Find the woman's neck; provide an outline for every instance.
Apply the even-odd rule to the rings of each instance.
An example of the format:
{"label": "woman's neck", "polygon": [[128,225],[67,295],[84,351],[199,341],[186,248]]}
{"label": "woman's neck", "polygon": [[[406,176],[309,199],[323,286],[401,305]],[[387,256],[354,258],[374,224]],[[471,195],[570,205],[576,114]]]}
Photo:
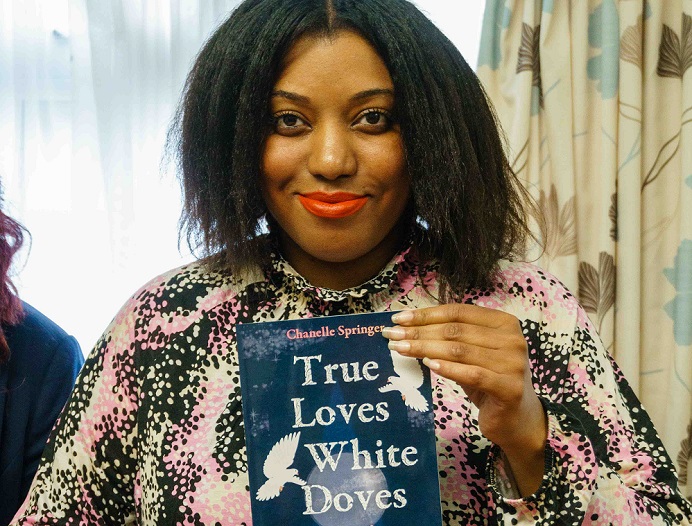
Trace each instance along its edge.
{"label": "woman's neck", "polygon": [[343,290],[361,285],[376,276],[402,247],[403,243],[407,236],[408,229],[399,227],[397,236],[387,236],[374,248],[362,256],[352,260],[341,262],[333,262],[321,260],[311,256],[299,248],[294,241],[282,232],[279,232],[279,241],[282,254],[292,267],[309,282],[316,287]]}

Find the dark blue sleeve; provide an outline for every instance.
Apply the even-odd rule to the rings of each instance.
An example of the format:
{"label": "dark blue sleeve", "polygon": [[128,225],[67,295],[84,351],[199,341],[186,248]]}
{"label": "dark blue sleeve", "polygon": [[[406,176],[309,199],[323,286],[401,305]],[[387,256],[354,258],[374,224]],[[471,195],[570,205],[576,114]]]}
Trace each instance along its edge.
{"label": "dark blue sleeve", "polygon": [[52,358],[35,385],[35,397],[27,430],[25,456],[21,484],[21,490],[22,500],[27,493],[35,473],[49,435],[72,390],[76,378],[84,362],[84,358],[77,340],[71,336],[67,336],[57,341]]}

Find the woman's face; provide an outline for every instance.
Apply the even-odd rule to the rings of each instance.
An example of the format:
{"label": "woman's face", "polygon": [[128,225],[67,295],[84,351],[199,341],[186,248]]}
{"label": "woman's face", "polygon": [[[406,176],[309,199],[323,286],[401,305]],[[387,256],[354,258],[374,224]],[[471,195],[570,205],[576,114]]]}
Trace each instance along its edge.
{"label": "woman's face", "polygon": [[337,289],[358,285],[376,274],[394,254],[400,243],[403,229],[398,225],[409,199],[410,185],[405,166],[405,155],[399,127],[394,119],[395,97],[392,80],[385,65],[372,46],[355,32],[341,31],[333,38],[305,37],[297,41],[289,51],[271,97],[271,107],[274,123],[263,149],[261,185],[263,197],[269,211],[280,227],[279,237],[284,255],[294,268],[315,285]]}

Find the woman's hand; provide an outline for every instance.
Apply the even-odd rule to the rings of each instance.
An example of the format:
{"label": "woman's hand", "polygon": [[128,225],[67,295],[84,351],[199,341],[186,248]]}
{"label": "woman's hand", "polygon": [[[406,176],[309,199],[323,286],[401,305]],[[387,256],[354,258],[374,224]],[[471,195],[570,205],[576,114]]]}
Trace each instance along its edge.
{"label": "woman's hand", "polygon": [[479,410],[479,427],[483,435],[502,449],[508,460],[522,495],[526,496],[536,491],[540,486],[544,470],[544,452],[547,435],[547,419],[543,408],[532,386],[527,345],[517,318],[504,312],[468,304],[449,304],[435,307],[401,312],[394,315],[392,321],[398,325],[384,330],[383,335],[389,339],[389,348],[403,355],[419,358],[433,371],[458,383]]}

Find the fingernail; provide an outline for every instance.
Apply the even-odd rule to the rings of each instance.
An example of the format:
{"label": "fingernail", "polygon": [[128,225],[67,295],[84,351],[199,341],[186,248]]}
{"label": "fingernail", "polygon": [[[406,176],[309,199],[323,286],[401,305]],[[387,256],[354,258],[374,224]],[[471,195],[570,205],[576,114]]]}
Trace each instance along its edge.
{"label": "fingernail", "polygon": [[424,365],[425,365],[432,370],[436,370],[440,369],[441,365],[437,360],[433,360],[427,357],[424,357],[422,361]]}
{"label": "fingernail", "polygon": [[398,327],[386,327],[382,330],[382,334],[385,338],[394,339],[403,339],[405,336],[405,329]]}
{"label": "fingernail", "polygon": [[393,323],[404,323],[412,320],[414,315],[412,311],[408,310],[409,311],[402,311],[394,314],[391,319]]}
{"label": "fingernail", "polygon": [[405,341],[388,341],[388,348],[397,352],[406,353],[410,351],[411,347],[410,343]]}

